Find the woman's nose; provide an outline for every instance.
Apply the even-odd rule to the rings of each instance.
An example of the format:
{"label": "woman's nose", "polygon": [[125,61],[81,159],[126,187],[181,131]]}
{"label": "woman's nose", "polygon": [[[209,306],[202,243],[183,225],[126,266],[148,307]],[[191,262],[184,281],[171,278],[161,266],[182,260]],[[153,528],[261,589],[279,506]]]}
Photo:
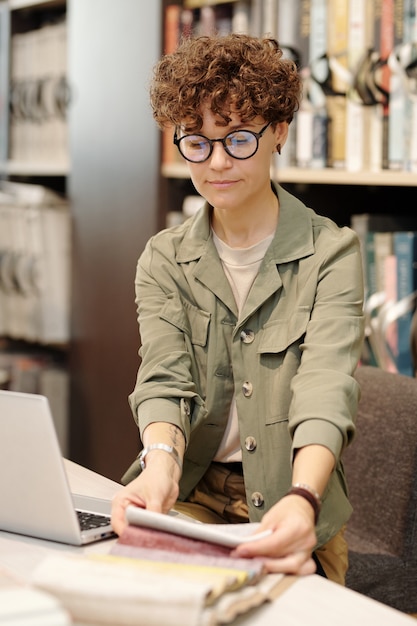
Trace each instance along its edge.
{"label": "woman's nose", "polygon": [[215,142],[213,145],[213,150],[210,159],[210,167],[214,169],[223,169],[230,166],[232,157],[229,156],[221,142]]}

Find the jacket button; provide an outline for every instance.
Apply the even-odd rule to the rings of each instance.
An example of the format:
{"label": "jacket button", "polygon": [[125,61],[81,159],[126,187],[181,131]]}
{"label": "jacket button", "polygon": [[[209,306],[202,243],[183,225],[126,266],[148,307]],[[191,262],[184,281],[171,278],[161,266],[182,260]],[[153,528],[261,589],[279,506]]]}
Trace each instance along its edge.
{"label": "jacket button", "polygon": [[264,504],[264,499],[263,495],[259,492],[253,492],[251,496],[251,500],[254,506],[259,508],[260,507]]}
{"label": "jacket button", "polygon": [[248,344],[252,343],[254,341],[255,335],[253,331],[249,329],[243,329],[240,334],[240,338],[243,343]]}
{"label": "jacket button", "polygon": [[250,397],[252,395],[253,391],[253,386],[251,382],[247,381],[245,381],[242,386],[243,395],[246,397]]}
{"label": "jacket button", "polygon": [[256,439],[252,436],[248,436],[245,440],[245,446],[246,450],[250,452],[255,450],[257,446],[257,444]]}

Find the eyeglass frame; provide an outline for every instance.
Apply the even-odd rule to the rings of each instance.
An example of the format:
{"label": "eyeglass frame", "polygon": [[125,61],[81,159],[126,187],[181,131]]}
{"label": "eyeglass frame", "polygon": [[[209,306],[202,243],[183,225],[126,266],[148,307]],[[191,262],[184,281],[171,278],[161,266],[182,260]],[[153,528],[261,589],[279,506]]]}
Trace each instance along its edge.
{"label": "eyeglass frame", "polygon": [[[253,157],[259,149],[259,141],[267,129],[273,122],[268,122],[258,133],[251,130],[243,129],[237,129],[229,132],[222,138],[211,139],[202,134],[197,133],[184,135],[178,138],[177,133],[177,128],[175,128],[173,142],[177,147],[182,157],[189,162],[194,163],[202,163],[208,160],[211,156],[213,152],[215,142],[219,142],[222,144],[225,151],[229,156],[238,160],[246,160]],[[229,150],[226,144],[226,139],[231,135],[239,132],[247,132],[254,136],[256,140],[256,147],[254,151],[251,155],[244,157],[239,157],[232,154]],[[193,161],[184,155],[180,148],[180,143],[185,137],[196,136],[204,138],[210,146],[208,155],[203,160]]]}

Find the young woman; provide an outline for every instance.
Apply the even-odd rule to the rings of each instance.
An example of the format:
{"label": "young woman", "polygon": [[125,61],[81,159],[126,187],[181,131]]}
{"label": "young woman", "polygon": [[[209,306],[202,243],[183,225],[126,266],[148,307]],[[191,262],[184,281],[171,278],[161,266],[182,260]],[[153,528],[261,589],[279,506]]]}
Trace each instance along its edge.
{"label": "young woman", "polygon": [[165,513],[172,507],[207,522],[261,521],[260,530],[271,529],[269,537],[240,546],[236,551],[239,556],[264,558],[269,571],[302,574],[318,571],[343,584],[347,563],[347,547],[342,532],[351,512],[340,456],[352,438],[359,390],[353,376],[361,351],[363,335],[361,260],[355,233],[317,214],[270,180],[271,156],[284,148],[288,129],[300,99],[300,80],[293,62],[284,59],[276,41],[236,34],[186,39],[175,53],[163,57],[156,67],[151,88],[151,104],[159,127],[174,126],[173,140],[188,165],[193,185],[206,202],[198,213],[182,225],[156,234],[149,242],[137,265],[136,291],[141,341],[141,365],[130,401],[144,447],[113,504],[113,527],[120,534],[125,526],[124,510],[128,503]]}

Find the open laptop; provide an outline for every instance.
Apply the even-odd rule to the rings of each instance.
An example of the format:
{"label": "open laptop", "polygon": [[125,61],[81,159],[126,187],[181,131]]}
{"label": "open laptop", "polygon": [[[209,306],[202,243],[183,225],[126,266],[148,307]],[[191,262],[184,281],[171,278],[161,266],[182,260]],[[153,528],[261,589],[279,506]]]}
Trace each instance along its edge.
{"label": "open laptop", "polygon": [[48,400],[42,395],[0,390],[0,530],[21,534],[73,545],[82,545],[114,536],[110,524],[110,501],[71,494]]}

